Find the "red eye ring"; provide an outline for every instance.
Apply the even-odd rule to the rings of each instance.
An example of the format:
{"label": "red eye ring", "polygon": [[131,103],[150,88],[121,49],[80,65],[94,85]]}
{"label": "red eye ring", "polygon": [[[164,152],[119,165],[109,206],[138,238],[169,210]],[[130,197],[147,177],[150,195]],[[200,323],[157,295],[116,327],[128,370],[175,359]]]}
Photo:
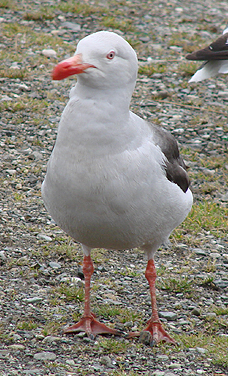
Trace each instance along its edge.
{"label": "red eye ring", "polygon": [[107,54],[106,58],[110,60],[112,60],[115,56],[115,51],[111,51]]}

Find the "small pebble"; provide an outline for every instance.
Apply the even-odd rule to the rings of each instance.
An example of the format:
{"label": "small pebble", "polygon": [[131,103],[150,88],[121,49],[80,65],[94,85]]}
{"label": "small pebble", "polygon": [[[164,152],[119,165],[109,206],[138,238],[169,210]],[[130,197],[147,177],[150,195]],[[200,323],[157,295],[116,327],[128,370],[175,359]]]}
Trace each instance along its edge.
{"label": "small pebble", "polygon": [[25,348],[25,346],[21,344],[14,344],[10,345],[7,347],[13,350],[24,350]]}
{"label": "small pebble", "polygon": [[167,361],[169,358],[167,355],[159,354],[157,355],[157,359],[158,359],[162,361]]}
{"label": "small pebble", "polygon": [[48,336],[44,338],[43,341],[45,343],[49,343],[58,342],[62,340],[62,337],[52,336]]}
{"label": "small pebble", "polygon": [[12,69],[20,69],[20,65],[19,67],[18,62],[13,62],[11,66],[9,67]]}
{"label": "small pebble", "polygon": [[51,242],[52,240],[52,238],[51,237],[41,233],[40,232],[37,236],[38,239],[44,240],[48,242]]}
{"label": "small pebble", "polygon": [[5,252],[6,251],[0,251],[0,258],[2,261],[6,261],[7,259]]}
{"label": "small pebble", "polygon": [[219,258],[221,256],[220,253],[215,252],[211,252],[210,255],[212,258]]}
{"label": "small pebble", "polygon": [[143,343],[145,345],[149,346],[151,342],[152,337],[149,331],[142,331],[140,334],[139,338],[139,342]]}
{"label": "small pebble", "polygon": [[67,22],[63,22],[62,25],[62,27],[69,29],[74,32],[77,32],[81,30],[81,26],[78,24],[71,22],[65,21]]}
{"label": "small pebble", "polygon": [[33,297],[26,299],[26,302],[32,304],[39,302],[40,302],[44,299],[42,297],[36,296],[34,297]]}
{"label": "small pebble", "polygon": [[109,356],[106,355],[102,357],[100,361],[102,365],[103,364],[107,366],[110,366],[112,364],[111,359]]}
{"label": "small pebble", "polygon": [[196,350],[201,354],[206,354],[208,350],[204,348],[196,347]]}
{"label": "small pebble", "polygon": [[216,287],[223,289],[226,289],[228,286],[228,280],[217,279],[219,280],[215,280],[213,281]]}
{"label": "small pebble", "polygon": [[203,256],[207,256],[207,252],[204,250],[200,248],[193,248],[192,250],[196,255]]}
{"label": "small pebble", "polygon": [[53,269],[60,269],[62,267],[60,263],[56,262],[49,262],[49,266]]}
{"label": "small pebble", "polygon": [[36,360],[40,360],[44,361],[49,360],[55,360],[56,358],[56,354],[52,352],[46,351],[48,352],[41,352],[34,354],[34,359]]}
{"label": "small pebble", "polygon": [[10,101],[13,99],[7,95],[3,95],[0,100],[1,101]]}
{"label": "small pebble", "polygon": [[200,374],[204,374],[206,371],[202,369],[198,369],[197,371],[196,369],[196,373],[202,375]]}
{"label": "small pebble", "polygon": [[181,363],[171,363],[170,365],[169,363],[169,368],[177,369],[181,369],[181,365],[182,367]]}
{"label": "small pebble", "polygon": [[75,361],[72,359],[67,359],[66,362],[66,364],[73,366],[75,365]]}
{"label": "small pebble", "polygon": [[31,376],[32,375],[37,375],[37,376],[41,375],[41,369],[37,368],[31,368],[33,369],[28,369],[24,370],[25,375]]}
{"label": "small pebble", "polygon": [[206,314],[206,318],[208,319],[212,319],[216,318],[216,313],[210,312]]}
{"label": "small pebble", "polygon": [[41,53],[43,54],[41,55],[43,55],[50,58],[52,57],[56,58],[56,51],[52,49],[43,49]]}
{"label": "small pebble", "polygon": [[176,313],[167,311],[167,313],[165,310],[164,312],[160,312],[159,314],[161,318],[164,318],[168,320],[169,321],[171,321],[176,320],[177,316],[177,314]]}
{"label": "small pebble", "polygon": [[17,171],[14,169],[7,169],[6,172],[10,175],[15,175]]}
{"label": "small pebble", "polygon": [[198,308],[193,308],[191,312],[193,314],[191,315],[200,316],[200,310],[196,309]]}

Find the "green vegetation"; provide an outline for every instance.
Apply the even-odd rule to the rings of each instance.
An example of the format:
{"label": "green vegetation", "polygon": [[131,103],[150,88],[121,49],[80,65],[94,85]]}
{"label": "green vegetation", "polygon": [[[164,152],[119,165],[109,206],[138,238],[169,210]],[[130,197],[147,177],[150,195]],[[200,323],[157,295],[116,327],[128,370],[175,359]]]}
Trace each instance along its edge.
{"label": "green vegetation", "polygon": [[227,226],[228,208],[220,205],[216,203],[203,200],[194,204],[190,213],[181,226],[174,230],[172,237],[181,240],[185,235],[185,241],[190,242],[194,241],[193,237],[197,237],[201,232],[211,234],[218,238],[224,238],[227,234]]}
{"label": "green vegetation", "polygon": [[154,64],[149,64],[143,65],[139,67],[138,73],[143,75],[150,76],[154,74],[155,73],[163,73],[167,71],[167,64],[159,63],[152,63]]}
{"label": "green vegetation", "polygon": [[23,330],[27,330],[28,331],[36,329],[38,327],[37,323],[36,323],[32,321],[21,321],[17,323],[17,329]]}
{"label": "green vegetation", "polygon": [[70,12],[81,15],[85,17],[92,15],[100,16],[108,11],[107,8],[101,7],[103,6],[98,6],[92,5],[88,3],[79,2],[71,1],[60,1],[60,2],[56,8],[57,8],[63,12]]}
{"label": "green vegetation", "polygon": [[203,39],[200,35],[196,33],[192,35],[189,35],[189,33],[185,32],[180,33],[180,32],[176,33],[173,33],[171,38],[169,40],[169,46],[175,46],[182,47],[184,53],[190,53],[196,50],[196,47],[194,46],[198,46],[198,48],[204,48],[200,46],[205,46],[205,39]]}
{"label": "green vegetation", "polygon": [[25,69],[21,69],[15,68],[17,69],[11,68],[1,68],[0,71],[0,75],[2,78],[7,77],[11,79],[13,79],[20,78],[18,79],[23,80],[24,78],[28,78],[28,73]]}
{"label": "green vegetation", "polygon": [[100,24],[106,28],[118,29],[125,32],[130,31],[132,31],[133,25],[132,27],[132,22],[131,20],[126,18],[126,17],[123,19],[117,19],[116,16],[104,16],[100,22]]}
{"label": "green vegetation", "polygon": [[184,292],[187,293],[192,291],[192,281],[188,281],[190,280],[186,277],[184,278],[164,278],[163,276],[162,282],[158,284],[158,288],[159,287],[162,289],[170,291],[176,293],[180,293]]}
{"label": "green vegetation", "polygon": [[125,269],[126,270],[121,270],[120,274],[124,276],[135,277],[139,276],[141,274],[137,272],[138,271],[133,268],[134,269],[132,269],[126,266]]}
{"label": "green vegetation", "polygon": [[23,111],[21,110],[26,110],[30,111],[31,110],[34,112],[42,112],[46,109],[48,108],[49,104],[47,100],[39,99],[39,100],[31,98],[25,94],[23,94],[18,98],[14,100],[8,101],[4,101],[0,103],[0,107],[1,111],[6,110],[13,113]]}
{"label": "green vegetation", "polygon": [[[23,25],[16,23],[1,23],[1,29],[5,36],[10,42],[11,47],[7,48],[7,50],[3,49],[0,53],[0,59],[10,58],[14,61],[21,62],[24,58],[24,53],[25,49],[32,48],[33,51],[36,50],[48,48],[58,49],[60,47],[64,47],[64,53],[74,53],[75,47],[71,45],[66,43],[59,37],[55,35],[48,33],[41,32],[37,32],[33,30],[28,26]],[[47,63],[49,60],[44,56],[35,54],[37,55],[33,55],[29,56],[28,60],[29,59],[31,66],[35,66]],[[17,71],[21,69],[13,69]],[[3,67],[1,70],[4,73]]]}
{"label": "green vegetation", "polygon": [[45,336],[46,338],[46,336],[59,334],[60,330],[62,326],[62,324],[58,322],[51,319],[51,317],[47,317],[47,322],[42,328],[41,334]]}
{"label": "green vegetation", "polygon": [[105,338],[100,340],[98,346],[97,345],[97,350],[101,348],[102,348],[104,354],[121,354],[126,353],[127,349],[130,348],[131,345],[129,341],[119,341],[118,339],[112,338]]}
{"label": "green vegetation", "polygon": [[200,65],[198,62],[187,62],[179,64],[179,65],[178,69],[180,73],[181,73],[183,77],[189,77],[190,79],[190,76],[194,75],[195,71],[199,69]]}
{"label": "green vegetation", "polygon": [[30,11],[25,13],[23,17],[26,20],[42,21],[43,20],[52,20],[55,16],[55,14],[50,7],[43,7],[38,11]]}
{"label": "green vegetation", "polygon": [[83,288],[79,288],[76,286],[68,286],[70,285],[63,283],[65,284],[61,284],[55,291],[55,295],[58,294],[61,298],[62,294],[64,296],[64,300],[69,301],[82,302],[84,299],[84,290]]}
{"label": "green vegetation", "polygon": [[122,323],[125,323],[130,321],[134,322],[135,320],[140,321],[141,321],[141,315],[140,315],[132,310],[130,310],[126,308],[121,308],[113,306],[113,307],[107,304],[103,304],[105,305],[96,306],[95,311],[96,315],[100,317],[106,318],[106,319],[114,317]]}
{"label": "green vegetation", "polygon": [[228,355],[227,351],[228,345],[228,338],[226,337],[216,335],[216,336],[207,335],[206,333],[201,333],[203,334],[198,333],[197,335],[180,335],[178,340],[182,342],[181,348],[193,348],[197,347],[206,349],[207,351],[206,355],[208,358],[211,357],[213,358],[212,363],[219,365],[223,367],[228,367]]}
{"label": "green vegetation", "polygon": [[216,305],[213,309],[213,312],[216,313],[217,316],[224,315],[228,315],[228,307],[225,308],[221,307],[216,307]]}
{"label": "green vegetation", "polygon": [[0,0],[0,8],[11,8],[13,3],[11,0]]}

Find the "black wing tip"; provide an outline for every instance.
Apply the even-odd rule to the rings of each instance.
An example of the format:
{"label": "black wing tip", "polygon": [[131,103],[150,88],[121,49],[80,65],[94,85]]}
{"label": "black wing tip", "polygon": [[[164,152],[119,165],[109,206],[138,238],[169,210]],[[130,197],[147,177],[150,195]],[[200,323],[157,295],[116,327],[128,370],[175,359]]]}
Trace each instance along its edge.
{"label": "black wing tip", "polygon": [[187,55],[186,54],[186,59],[191,60],[227,60],[228,58],[228,32],[221,36],[213,42],[208,46],[202,49],[200,49],[191,53]]}
{"label": "black wing tip", "polygon": [[[185,166],[180,165],[177,161],[176,162],[170,163],[168,162],[165,167],[166,175],[167,179],[171,182],[177,184],[181,190],[185,193],[186,193],[190,185],[190,179],[186,171]],[[181,160],[183,159],[180,156]]]}

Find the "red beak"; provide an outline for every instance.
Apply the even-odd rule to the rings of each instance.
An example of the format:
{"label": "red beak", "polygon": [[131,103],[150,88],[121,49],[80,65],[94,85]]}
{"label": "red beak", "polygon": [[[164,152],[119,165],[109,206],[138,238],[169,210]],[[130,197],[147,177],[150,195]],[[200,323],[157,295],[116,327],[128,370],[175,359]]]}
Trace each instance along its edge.
{"label": "red beak", "polygon": [[55,80],[61,80],[75,74],[80,74],[84,72],[87,69],[91,67],[95,68],[95,66],[87,63],[83,63],[81,54],[77,54],[72,57],[62,61],[55,66],[52,73],[52,79]]}

